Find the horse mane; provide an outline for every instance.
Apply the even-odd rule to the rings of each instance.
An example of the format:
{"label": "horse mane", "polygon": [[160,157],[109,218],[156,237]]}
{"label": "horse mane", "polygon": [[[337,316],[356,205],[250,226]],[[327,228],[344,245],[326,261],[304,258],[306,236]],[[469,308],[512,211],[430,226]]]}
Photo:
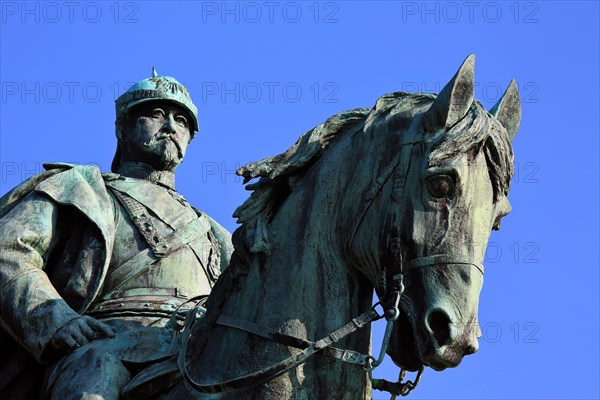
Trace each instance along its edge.
{"label": "horse mane", "polygon": [[361,131],[365,121],[371,112],[372,108],[357,108],[333,115],[324,122],[302,134],[293,146],[281,154],[248,164],[237,170],[237,174],[244,177],[244,184],[255,178],[261,178],[256,184],[248,184],[246,188],[253,191],[250,197],[240,206],[235,211],[233,216],[238,218],[237,222],[243,225],[237,230],[244,230],[245,241],[251,253],[261,253],[270,254],[267,230],[267,225],[278,206],[294,188],[295,184],[318,159],[344,136]]}

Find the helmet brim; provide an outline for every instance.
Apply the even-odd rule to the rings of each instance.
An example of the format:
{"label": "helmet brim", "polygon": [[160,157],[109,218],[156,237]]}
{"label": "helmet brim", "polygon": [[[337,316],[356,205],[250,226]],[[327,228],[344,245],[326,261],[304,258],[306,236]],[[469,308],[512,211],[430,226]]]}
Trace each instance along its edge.
{"label": "helmet brim", "polygon": [[187,113],[192,121],[192,135],[198,131],[199,127],[197,119],[193,113],[188,107],[188,106],[183,103],[173,99],[167,99],[163,97],[147,97],[149,98],[144,98],[132,101],[127,104],[125,110],[127,113],[131,108],[143,103],[150,102],[166,102],[173,103],[183,108]]}

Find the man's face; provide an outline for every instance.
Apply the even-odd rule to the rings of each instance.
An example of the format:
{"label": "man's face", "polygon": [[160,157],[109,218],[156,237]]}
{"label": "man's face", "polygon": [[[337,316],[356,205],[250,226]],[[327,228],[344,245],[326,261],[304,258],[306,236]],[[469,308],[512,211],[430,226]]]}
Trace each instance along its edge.
{"label": "man's face", "polygon": [[164,170],[173,171],[182,161],[191,138],[189,114],[184,109],[171,102],[155,101],[144,103],[130,110],[127,124],[122,142],[122,154],[121,161],[135,161],[147,163],[158,170]]}

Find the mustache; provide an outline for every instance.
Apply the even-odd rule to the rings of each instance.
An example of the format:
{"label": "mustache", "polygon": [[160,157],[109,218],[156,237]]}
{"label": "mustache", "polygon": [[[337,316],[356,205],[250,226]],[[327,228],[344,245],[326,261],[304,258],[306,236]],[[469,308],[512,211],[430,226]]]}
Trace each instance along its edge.
{"label": "mustache", "polygon": [[158,142],[164,140],[169,140],[174,144],[177,149],[179,158],[183,159],[184,156],[180,145],[177,141],[173,139],[171,135],[163,133],[155,136],[148,141],[143,143],[143,146],[148,147],[149,147]]}

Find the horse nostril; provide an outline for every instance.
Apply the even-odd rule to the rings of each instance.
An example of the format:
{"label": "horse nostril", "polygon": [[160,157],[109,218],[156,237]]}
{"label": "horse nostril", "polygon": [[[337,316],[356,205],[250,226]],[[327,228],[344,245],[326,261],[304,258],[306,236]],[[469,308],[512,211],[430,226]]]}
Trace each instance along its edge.
{"label": "horse nostril", "polygon": [[434,338],[437,342],[437,344],[441,347],[447,344],[450,340],[451,336],[450,327],[451,321],[447,314],[443,311],[438,309],[431,312],[427,318],[427,322],[432,332]]}
{"label": "horse nostril", "polygon": [[470,355],[476,353],[478,350],[478,346],[475,341],[475,344],[471,344],[467,345],[464,351],[464,355]]}

